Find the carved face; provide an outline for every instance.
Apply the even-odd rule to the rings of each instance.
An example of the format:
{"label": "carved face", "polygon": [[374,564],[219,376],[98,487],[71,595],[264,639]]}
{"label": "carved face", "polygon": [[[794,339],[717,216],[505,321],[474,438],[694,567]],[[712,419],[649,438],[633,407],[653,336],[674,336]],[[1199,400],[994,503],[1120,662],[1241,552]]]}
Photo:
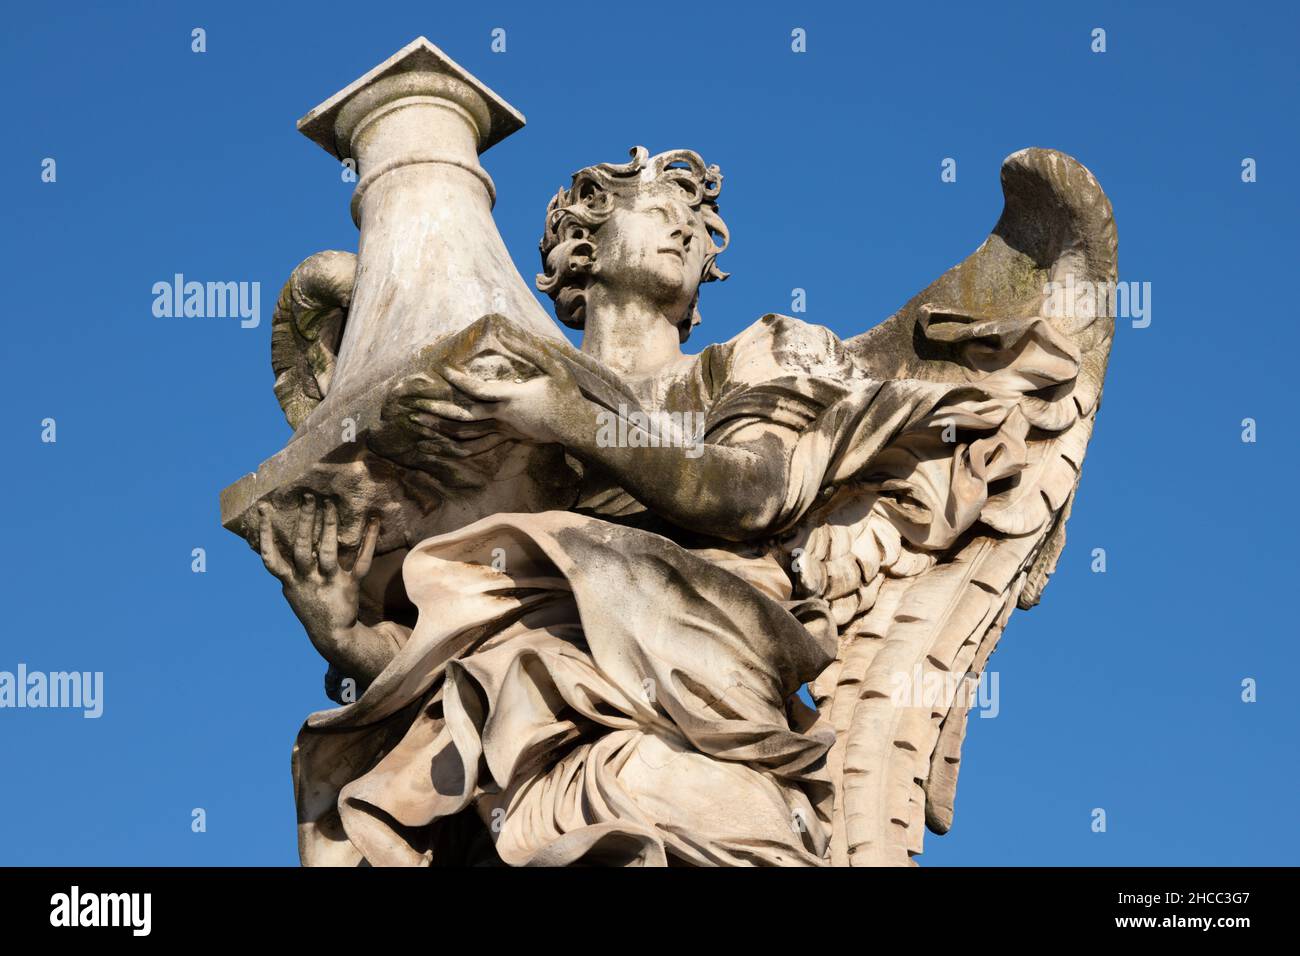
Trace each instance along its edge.
{"label": "carved face", "polygon": [[599,268],[593,280],[607,285],[612,291],[647,297],[662,308],[675,324],[685,317],[701,281],[704,265],[710,246],[710,238],[700,215],[675,195],[673,187],[638,190],[631,199],[619,199],[608,219],[600,226],[597,243]]}

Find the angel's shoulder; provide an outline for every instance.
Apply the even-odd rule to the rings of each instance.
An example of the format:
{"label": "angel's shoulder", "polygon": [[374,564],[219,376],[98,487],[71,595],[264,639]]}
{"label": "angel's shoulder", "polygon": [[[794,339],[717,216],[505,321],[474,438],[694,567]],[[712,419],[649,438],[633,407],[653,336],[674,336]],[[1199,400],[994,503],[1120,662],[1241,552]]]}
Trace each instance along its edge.
{"label": "angel's shoulder", "polygon": [[788,316],[771,313],[764,316],[729,341],[709,348],[714,352],[711,358],[719,374],[733,384],[756,384],[791,375],[814,376],[843,379],[853,376],[853,361],[842,341],[829,329]]}

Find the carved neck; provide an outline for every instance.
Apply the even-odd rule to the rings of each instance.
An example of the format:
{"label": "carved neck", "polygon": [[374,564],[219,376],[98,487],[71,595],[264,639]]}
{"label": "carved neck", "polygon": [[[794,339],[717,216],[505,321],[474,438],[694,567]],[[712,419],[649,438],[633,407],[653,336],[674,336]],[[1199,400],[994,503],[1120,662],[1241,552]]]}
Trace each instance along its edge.
{"label": "carved neck", "polygon": [[647,377],[682,359],[679,329],[656,307],[641,297],[620,294],[601,284],[593,284],[587,292],[582,350],[616,373],[630,377]]}

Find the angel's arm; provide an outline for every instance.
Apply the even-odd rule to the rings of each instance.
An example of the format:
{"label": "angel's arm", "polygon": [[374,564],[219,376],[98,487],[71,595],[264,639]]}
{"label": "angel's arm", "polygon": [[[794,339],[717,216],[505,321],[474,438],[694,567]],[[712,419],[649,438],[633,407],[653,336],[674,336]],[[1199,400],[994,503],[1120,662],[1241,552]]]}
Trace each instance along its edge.
{"label": "angel's arm", "polygon": [[576,459],[601,469],[649,509],[681,527],[698,530],[726,539],[741,540],[761,535],[773,525],[786,498],[790,471],[789,438],[776,427],[750,426],[750,440],[723,444],[711,443],[696,435],[685,447],[625,447],[600,440],[600,434],[624,427],[629,434],[639,427],[635,417],[624,424],[601,417],[614,415],[584,398],[556,420],[557,439]]}
{"label": "angel's arm", "polygon": [[281,556],[275,539],[270,504],[260,505],[260,550],[266,567],[283,585],[284,595],[319,653],[343,676],[353,678],[363,691],[380,673],[399,649],[389,628],[369,627],[357,619],[361,581],[369,571],[380,528],[375,518],[368,523],[352,567],[345,570],[339,562],[337,505],[331,499],[324,502],[319,538],[316,532],[316,502],[312,495],[306,494],[300,505],[290,559]]}
{"label": "angel's arm", "polygon": [[634,434],[640,427],[635,409],[622,408],[616,413],[584,396],[561,366],[549,366],[529,381],[485,381],[454,369],[443,369],[442,376],[471,401],[458,404],[431,398],[410,398],[411,425],[428,433],[470,442],[501,426],[532,442],[560,444],[579,461],[602,470],[646,507],[679,526],[734,540],[754,537],[769,528],[783,506],[789,481],[791,436],[776,426],[751,425],[741,437],[724,445],[705,441],[702,435],[687,433],[682,440],[652,448],[648,441],[609,442],[601,436]]}

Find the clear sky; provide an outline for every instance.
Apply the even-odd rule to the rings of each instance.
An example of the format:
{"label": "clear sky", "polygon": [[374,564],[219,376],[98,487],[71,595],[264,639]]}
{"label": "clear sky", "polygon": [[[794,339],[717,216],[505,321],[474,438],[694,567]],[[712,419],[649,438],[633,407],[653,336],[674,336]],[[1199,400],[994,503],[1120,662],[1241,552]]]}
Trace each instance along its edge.
{"label": "clear sky", "polygon": [[[321,249],[356,249],[339,165],[294,129],[296,118],[418,35],[430,38],[525,114],[529,124],[483,157],[500,193],[495,217],[521,272],[532,281],[545,202],[581,165],[625,159],[629,146],[696,148],[727,177],[719,203],[734,237],[720,264],[733,278],[705,288],[693,350],[730,337],[767,311],[790,312],[792,288],[807,290],[807,318],[846,337],[874,325],[981,243],[1000,213],[999,162],[1022,146],[1058,147],[1089,166],[1112,199],[1118,220],[1121,279],[1151,283],[1151,325],[1119,324],[1104,399],[1060,567],[1039,608],[1015,614],[992,664],[1001,681],[998,717],[972,720],[951,835],[928,838],[923,864],[1296,864],[1296,640],[1297,434],[1292,369],[1300,347],[1291,279],[1297,256],[1297,14],[1293,4],[1101,3],[745,4],[167,3],[12,5],[0,34],[7,107],[0,170],[6,188],[3,431],[0,669],[103,671],[103,717],[58,710],[0,710],[0,864],[290,864],[297,862],[289,753],[302,718],[325,705],[321,663],[256,554],[218,523],[218,491],[279,449],[290,436],[271,389],[268,334],[276,294],[296,262]],[[154,317],[152,287],[178,273],[197,280],[261,282],[261,322]],[[207,52],[191,52],[192,28],[206,29]],[[207,832],[191,832],[192,809],[206,810]],[[206,549],[206,573],[192,572],[192,549]],[[940,181],[943,159],[956,159],[956,182]],[[1093,808],[1107,811],[1107,832],[1092,832]],[[1256,160],[1257,182],[1242,182],[1242,159]],[[1106,573],[1091,572],[1094,548],[1106,549]],[[492,29],[505,29],[506,52],[491,52]],[[806,30],[807,52],[791,51],[793,29]],[[1257,442],[1242,441],[1244,418],[1256,420]],[[1257,681],[1257,702],[1242,702],[1245,679]],[[1106,52],[1091,52],[1096,27],[1106,30]],[[42,182],[43,159],[55,159],[56,181]],[[41,441],[46,418],[56,420],[56,443]]]}

